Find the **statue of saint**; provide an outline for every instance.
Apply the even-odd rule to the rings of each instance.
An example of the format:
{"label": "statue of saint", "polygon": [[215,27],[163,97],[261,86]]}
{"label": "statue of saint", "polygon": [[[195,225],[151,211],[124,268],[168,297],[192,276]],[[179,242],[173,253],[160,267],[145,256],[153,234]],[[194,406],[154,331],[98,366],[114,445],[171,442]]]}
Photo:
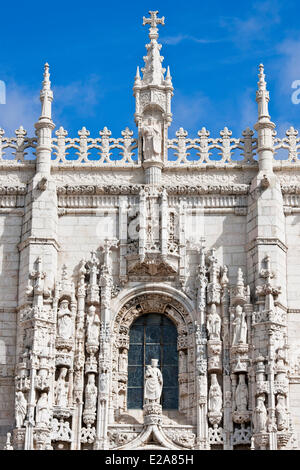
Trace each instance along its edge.
{"label": "statue of saint", "polygon": [[99,392],[101,392],[103,394],[107,394],[109,390],[108,378],[108,374],[106,371],[102,371],[100,374],[99,379]]}
{"label": "statue of saint", "polygon": [[257,399],[257,405],[253,413],[253,417],[254,433],[266,432],[267,422],[267,413],[266,408],[264,402],[266,397],[262,396],[258,396]]}
{"label": "statue of saint", "polygon": [[212,304],[210,313],[209,314],[207,320],[207,328],[209,336],[209,340],[220,340],[221,323],[221,319],[217,312],[215,304]]}
{"label": "statue of saint", "polygon": [[66,300],[62,300],[57,314],[57,330],[58,336],[66,340],[71,338],[72,334],[73,327],[72,320],[72,315],[70,310],[69,309],[69,302]]}
{"label": "statue of saint", "polygon": [[100,320],[97,314],[96,313],[96,307],[92,305],[93,306],[90,306],[88,310],[87,321],[87,341],[89,344],[93,344],[98,345],[99,341],[100,327]]}
{"label": "statue of saint", "polygon": [[46,392],[43,392],[40,397],[37,403],[36,408],[36,423],[38,426],[45,427],[49,425],[50,414],[48,400],[48,396]]}
{"label": "statue of saint", "polygon": [[141,129],[141,134],[143,138],[143,153],[145,161],[150,160],[156,160],[160,158],[161,154],[161,131],[159,127],[158,123],[156,123],[154,119],[150,117],[147,123],[145,123]]}
{"label": "statue of saint", "polygon": [[187,357],[186,353],[182,350],[180,350],[179,353],[179,369],[180,373],[184,373],[187,372]]}
{"label": "statue of saint", "polygon": [[96,411],[97,392],[97,388],[95,384],[95,375],[93,374],[89,374],[88,377],[88,382],[85,388],[85,409],[93,410]]}
{"label": "statue of saint", "polygon": [[68,385],[66,381],[66,378],[68,370],[66,367],[62,367],[60,370],[59,376],[56,383],[56,390],[55,388],[56,396],[56,405],[62,407],[67,407],[68,405]]}
{"label": "statue of saint", "polygon": [[125,348],[124,348],[120,354],[119,357],[119,372],[126,372],[127,370],[127,352]]}
{"label": "statue of saint", "polygon": [[246,383],[245,382],[245,374],[240,374],[239,377],[239,381],[238,385],[236,389],[235,396],[236,408],[238,412],[242,412],[247,411],[248,399],[248,388]]}
{"label": "statue of saint", "polygon": [[247,342],[247,325],[245,313],[240,305],[239,305],[237,306],[236,307],[236,314],[234,319],[232,323],[233,327],[233,338],[232,345],[235,346],[239,344],[246,344]]}
{"label": "statue of saint", "polygon": [[222,391],[217,379],[217,375],[215,374],[211,374],[211,383],[209,391],[208,400],[208,410],[211,412],[217,413],[221,413],[222,407]]}
{"label": "statue of saint", "polygon": [[16,427],[17,428],[21,428],[23,425],[25,419],[27,408],[27,401],[22,391],[18,391],[17,393],[16,391],[15,407]]}
{"label": "statue of saint", "polygon": [[151,365],[146,366],[145,376],[144,397],[144,403],[148,403],[152,402],[159,403],[162,391],[163,383],[162,373],[158,367],[157,368],[158,363],[158,359],[151,359]]}
{"label": "statue of saint", "polygon": [[287,430],[289,426],[288,425],[288,416],[286,410],[285,402],[285,398],[283,395],[279,394],[277,396],[276,414],[277,426],[278,431],[280,431]]}

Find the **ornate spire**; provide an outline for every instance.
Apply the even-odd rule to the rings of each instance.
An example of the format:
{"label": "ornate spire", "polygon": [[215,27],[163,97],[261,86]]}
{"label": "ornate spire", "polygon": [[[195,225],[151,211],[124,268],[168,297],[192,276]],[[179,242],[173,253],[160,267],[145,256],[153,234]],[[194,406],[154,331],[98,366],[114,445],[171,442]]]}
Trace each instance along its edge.
{"label": "ornate spire", "polygon": [[[258,142],[259,168],[261,172],[273,172],[273,154],[274,150],[273,145],[273,132],[276,125],[270,120],[270,116],[268,111],[269,93],[266,87],[264,68],[263,64],[259,64],[259,74],[258,89],[256,93],[256,101],[258,105],[258,120],[254,127],[258,134]],[[264,177],[263,173],[261,177]]]}
{"label": "ornate spire", "polygon": [[160,54],[161,44],[157,44],[158,34],[158,30],[157,25],[159,24],[164,25],[164,17],[160,18],[157,18],[158,11],[149,11],[151,17],[147,18],[143,17],[143,25],[149,24],[151,25],[149,31],[150,44],[146,45],[147,52],[147,56],[144,56],[145,66],[142,70],[143,74],[143,84],[164,85],[164,76],[165,70],[162,66],[163,58]]}
{"label": "ornate spire", "polygon": [[41,115],[39,119],[40,120],[46,120],[44,119],[52,120],[52,113],[51,104],[53,100],[53,93],[51,89],[51,86],[49,70],[49,64],[45,62],[44,69],[44,75],[43,73],[44,79],[42,84],[42,88],[40,94],[40,99],[42,106]]}
{"label": "ornate spire", "polygon": [[264,65],[260,63],[259,68],[259,72],[258,76],[259,78],[258,85],[258,89],[256,93],[256,100],[258,104],[258,121],[270,121],[270,116],[268,111],[269,93],[266,87],[265,75],[264,70]]}

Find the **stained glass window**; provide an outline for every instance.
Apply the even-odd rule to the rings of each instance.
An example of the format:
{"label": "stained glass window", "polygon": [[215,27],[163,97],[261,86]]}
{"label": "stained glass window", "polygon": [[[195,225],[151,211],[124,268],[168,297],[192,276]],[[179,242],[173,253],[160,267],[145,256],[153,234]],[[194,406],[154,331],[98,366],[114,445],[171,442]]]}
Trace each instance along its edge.
{"label": "stained glass window", "polygon": [[163,376],[162,405],[163,409],[178,409],[178,363],[177,340],[177,331],[175,325],[166,316],[158,314],[148,314],[140,317],[134,322],[130,330],[130,344],[128,358],[128,396],[127,403],[128,409],[142,409],[143,405],[143,398],[144,376],[145,366],[151,363],[151,359],[158,359],[160,364],[158,364]]}

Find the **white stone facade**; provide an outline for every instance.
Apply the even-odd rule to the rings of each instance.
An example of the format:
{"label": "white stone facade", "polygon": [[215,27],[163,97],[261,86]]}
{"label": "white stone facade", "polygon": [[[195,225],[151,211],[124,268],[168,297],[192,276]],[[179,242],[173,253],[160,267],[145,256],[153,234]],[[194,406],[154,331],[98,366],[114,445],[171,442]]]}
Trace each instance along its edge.
{"label": "white stone facade", "polygon": [[[126,128],[120,138],[114,138],[106,127],[93,139],[84,127],[74,139],[61,127],[56,130],[51,115],[53,97],[46,63],[41,94],[42,112],[36,124],[36,137],[29,138],[21,126],[10,139],[0,129],[0,222],[1,226],[0,327],[0,430],[2,448],[27,449],[278,449],[298,448],[300,430],[300,166],[298,157],[300,142],[297,131],[290,127],[284,139],[277,138],[268,111],[269,98],[262,64],[260,68],[257,96],[258,118],[253,130],[247,128],[238,139],[225,127],[216,139],[204,128],[192,139],[182,127],[173,139],[168,138],[173,90],[170,71],[162,68],[157,25],[165,22],[150,11],[150,19],[144,18],[144,24],[150,24],[149,42],[142,77],[138,68],[134,85],[138,139]],[[135,319],[153,313],[167,317],[176,327],[178,362],[178,409],[166,409],[157,401],[145,403],[144,409],[127,406],[129,376],[128,357],[130,332]],[[278,161],[273,155],[279,149],[286,149],[286,160]]]}

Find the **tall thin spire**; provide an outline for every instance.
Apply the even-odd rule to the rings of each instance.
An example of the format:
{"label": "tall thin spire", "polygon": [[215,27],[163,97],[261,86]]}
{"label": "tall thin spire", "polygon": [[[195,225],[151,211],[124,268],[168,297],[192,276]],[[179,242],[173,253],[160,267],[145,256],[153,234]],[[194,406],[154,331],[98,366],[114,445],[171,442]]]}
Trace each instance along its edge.
{"label": "tall thin spire", "polygon": [[[258,89],[256,93],[256,101],[258,105],[258,120],[254,127],[258,134],[258,148],[257,152],[259,156],[258,160],[260,171],[268,173],[273,171],[273,154],[274,150],[273,145],[273,135],[275,124],[271,121],[268,109],[269,97],[269,92],[267,89],[263,64],[259,64],[259,74]],[[263,173],[261,177],[264,177]]]}
{"label": "tall thin spire", "polygon": [[43,120],[47,119],[52,120],[52,106],[51,106],[53,99],[53,93],[51,89],[51,86],[49,70],[49,64],[46,62],[44,66],[44,73],[43,75],[44,79],[42,83],[42,88],[40,94],[40,100],[42,105],[41,114],[39,120],[43,119]]}
{"label": "tall thin spire", "polygon": [[52,138],[52,131],[55,127],[55,126],[52,120],[52,109],[53,93],[51,89],[51,86],[49,70],[49,64],[45,62],[42,86],[40,93],[41,109],[41,114],[38,120],[35,124],[36,132],[38,140],[36,151],[37,158],[36,169],[37,173],[50,174],[51,162]]}
{"label": "tall thin spire", "polygon": [[256,93],[256,100],[258,104],[258,121],[263,121],[261,120],[267,121],[265,120],[270,121],[270,116],[268,111],[269,93],[266,86],[267,84],[265,79],[264,66],[262,63],[259,66],[259,72],[258,76],[259,78],[258,85],[258,89]]}

